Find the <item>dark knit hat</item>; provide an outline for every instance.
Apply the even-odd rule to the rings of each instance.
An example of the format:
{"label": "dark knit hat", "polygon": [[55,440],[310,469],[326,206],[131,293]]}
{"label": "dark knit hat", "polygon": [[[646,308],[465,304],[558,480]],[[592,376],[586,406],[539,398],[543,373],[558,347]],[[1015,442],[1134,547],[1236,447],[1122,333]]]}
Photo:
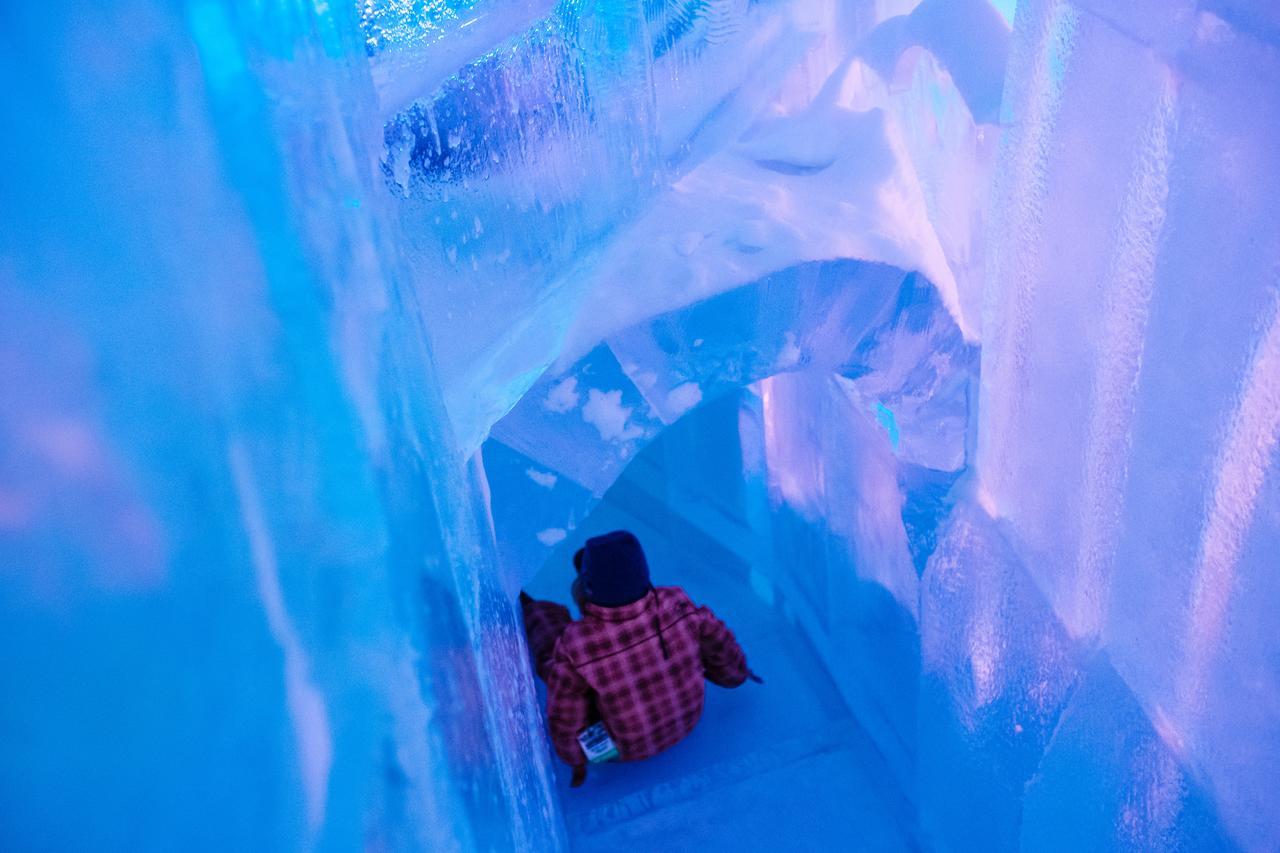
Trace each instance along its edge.
{"label": "dark knit hat", "polygon": [[587,540],[583,553],[581,576],[587,598],[591,603],[606,607],[617,607],[632,603],[644,597],[651,588],[648,565],[640,543],[632,533],[620,530]]}

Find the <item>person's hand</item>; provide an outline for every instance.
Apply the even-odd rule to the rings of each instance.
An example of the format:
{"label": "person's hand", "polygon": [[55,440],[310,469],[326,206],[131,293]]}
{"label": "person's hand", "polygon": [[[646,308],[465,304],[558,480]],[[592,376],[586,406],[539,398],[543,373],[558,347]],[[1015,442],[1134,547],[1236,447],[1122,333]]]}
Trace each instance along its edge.
{"label": "person's hand", "polygon": [[573,767],[573,772],[571,782],[571,788],[576,788],[581,786],[585,781],[587,773],[587,768],[585,764]]}

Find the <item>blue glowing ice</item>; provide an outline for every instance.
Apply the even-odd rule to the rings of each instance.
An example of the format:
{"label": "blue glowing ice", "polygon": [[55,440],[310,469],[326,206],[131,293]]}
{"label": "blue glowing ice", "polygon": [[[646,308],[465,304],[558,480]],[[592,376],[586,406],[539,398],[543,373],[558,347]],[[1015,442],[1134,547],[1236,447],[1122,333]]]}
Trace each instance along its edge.
{"label": "blue glowing ice", "polygon": [[[461,0],[283,3],[52,0],[0,8],[0,648],[0,849],[619,850],[926,849],[1273,850],[1280,846],[1280,630],[1280,7],[1269,0]],[[641,532],[659,582],[682,584],[733,624],[767,684],[710,694],[705,721],[688,741],[647,763],[601,767],[575,791],[550,752],[514,599],[519,588],[564,600],[570,557],[586,536],[617,525]]]}

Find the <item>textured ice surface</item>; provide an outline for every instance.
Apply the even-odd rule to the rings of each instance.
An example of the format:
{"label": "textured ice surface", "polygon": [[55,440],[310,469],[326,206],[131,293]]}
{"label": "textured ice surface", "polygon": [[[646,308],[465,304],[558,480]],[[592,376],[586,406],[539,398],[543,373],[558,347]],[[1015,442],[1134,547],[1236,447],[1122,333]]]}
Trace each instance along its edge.
{"label": "textured ice surface", "polygon": [[517,621],[497,584],[481,493],[457,459],[378,161],[382,131],[353,7],[128,3],[3,7],[0,205],[0,725],[0,846],[7,850],[507,849],[557,843],[558,823],[544,764],[518,760],[543,744]]}
{"label": "textured ice surface", "polygon": [[[748,521],[757,573],[749,582],[784,599],[823,653],[845,696],[910,791],[928,842],[943,849],[1271,847],[1280,833],[1265,793],[1280,761],[1274,637],[1263,615],[1275,602],[1276,489],[1277,193],[1266,163],[1277,161],[1275,16],[1262,7],[1035,2],[1021,6],[1001,112],[1004,131],[997,156],[988,137],[948,136],[945,110],[897,115],[923,185],[933,228],[959,295],[957,311],[938,273],[940,302],[983,347],[981,404],[964,396],[964,370],[938,369],[939,357],[963,364],[962,348],[877,290],[864,267],[809,262],[615,334],[575,364],[564,359],[540,379],[551,389],[617,389],[630,425],[597,446],[557,442],[557,421],[585,420],[566,395],[560,412],[522,401],[495,429],[486,449],[570,473],[564,498],[522,497],[495,479],[493,506],[506,566],[537,565],[543,525],[567,532],[556,554],[575,548],[573,528],[611,478],[690,400],[774,373],[739,413],[744,467],[765,483],[765,507]],[[922,3],[908,18],[882,21],[860,44],[861,74],[947,66],[957,83],[948,105],[966,119],[979,101],[965,90],[983,71],[928,47],[933,10]],[[618,254],[648,282],[665,280],[666,245],[693,258],[673,268],[689,270],[713,250],[718,277],[745,264],[695,234],[676,240],[687,199],[668,193],[664,214],[638,220],[642,244],[610,243],[602,264]],[[800,110],[791,126],[760,137],[773,185],[835,167]],[[652,313],[663,297],[648,286],[594,299],[570,335],[569,358],[580,356],[579,329],[619,313]],[[986,157],[997,162],[993,227],[956,232],[945,224],[969,221]],[[887,337],[853,321],[878,309],[823,302],[832,287],[882,304],[900,334]],[[738,249],[764,243],[753,259],[786,243],[767,223],[733,231]],[[818,269],[798,319],[779,297],[791,275]],[[846,342],[884,338],[879,359],[815,340],[811,322]],[[862,403],[849,407],[830,380],[800,380],[808,370],[848,374]],[[983,312],[966,295],[962,257],[987,281]],[[979,455],[967,455],[963,424],[975,411]],[[919,117],[930,115],[944,144],[930,147]],[[965,253],[947,249],[954,234],[980,234]],[[741,204],[730,171],[722,171],[727,205]],[[681,295],[706,293],[704,272],[682,286]],[[729,159],[710,157],[688,174],[706,174]],[[923,571],[917,600],[905,567]],[[858,138],[830,112],[822,124]],[[943,166],[966,150],[967,170]],[[875,423],[890,446],[875,452]],[[709,470],[691,476],[729,487]],[[697,518],[707,493],[683,511]],[[785,158],[764,146],[786,139]],[[928,275],[927,252],[911,262]]]}
{"label": "textured ice surface", "polygon": [[[399,113],[387,125],[384,170],[400,209],[425,305],[440,321],[429,326],[450,415],[465,451],[473,450],[550,363],[560,371],[627,327],[806,263],[844,260],[880,263],[925,274],[971,341],[980,325],[981,224],[996,132],[975,122],[965,98],[999,99],[1000,77],[976,75],[962,95],[940,61],[918,47],[899,46],[901,57],[876,56],[885,76],[873,70],[861,51],[872,30],[898,9],[814,0],[781,3],[691,2],[565,4]],[[1003,60],[1009,32],[988,5],[974,4],[991,26],[952,40],[949,60],[958,67]]]}
{"label": "textured ice surface", "polygon": [[[854,262],[803,265],[622,331],[561,372],[548,371],[510,414],[497,424],[482,451],[492,493],[491,507],[506,570],[513,585],[529,578],[541,567],[558,530],[571,531],[647,442],[695,405],[779,373],[844,374],[852,408],[892,419],[898,458],[923,468],[954,473],[963,467],[976,355],[928,282],[890,266]],[[845,424],[847,413],[832,412],[833,423]],[[806,453],[806,443],[798,437],[791,445]],[[811,510],[820,516],[834,510],[826,505]],[[545,473],[553,471],[558,479],[550,485]]]}
{"label": "textured ice surface", "polygon": [[[69,0],[0,10],[0,696],[0,848],[553,850],[594,840],[658,850],[831,841],[820,834],[773,837],[780,827],[824,820],[885,849],[1276,849],[1280,834],[1272,787],[1280,774],[1280,449],[1280,11],[1268,0],[1021,0],[795,0],[451,0],[312,4]],[[588,532],[632,522],[645,527],[660,569],[735,613],[777,675],[749,699],[722,695],[695,738],[657,763],[601,773],[578,801],[551,764],[512,597],[521,583],[551,584]]]}
{"label": "textured ice surface", "polygon": [[[1176,761],[1178,772],[1134,766],[1170,799],[1149,810],[1153,820],[1174,821],[1178,801],[1203,816],[1197,791],[1207,786],[1229,837],[1250,849],[1268,849],[1280,838],[1280,814],[1261,793],[1280,771],[1279,636],[1259,608],[1275,610],[1276,450],[1280,434],[1280,185],[1273,165],[1280,157],[1280,66],[1273,4],[1074,4],[1021,4],[1005,102],[1010,128],[1003,143],[993,224],[1001,237],[991,259],[984,332],[979,464],[985,496],[1015,532],[1025,567],[1072,636],[1102,649],[1159,736],[1151,761]],[[1100,843],[1118,843],[1127,829],[1096,826]],[[1100,729],[1113,725],[1097,703],[1085,703]]]}

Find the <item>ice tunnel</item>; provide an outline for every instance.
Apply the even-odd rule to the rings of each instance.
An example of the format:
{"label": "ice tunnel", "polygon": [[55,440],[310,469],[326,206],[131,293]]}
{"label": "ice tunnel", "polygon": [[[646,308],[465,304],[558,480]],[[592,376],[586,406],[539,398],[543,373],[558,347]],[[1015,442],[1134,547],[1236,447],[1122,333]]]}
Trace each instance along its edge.
{"label": "ice tunnel", "polygon": [[[0,850],[847,851],[1280,851],[1280,204],[1280,6],[1267,0],[124,0],[0,5]],[[731,626],[763,684],[708,688],[701,722],[685,740],[647,760],[593,765],[579,788],[549,746],[545,689],[534,673],[517,594],[569,603],[573,553],[589,536],[623,527],[641,537],[657,584],[680,586]]]}

